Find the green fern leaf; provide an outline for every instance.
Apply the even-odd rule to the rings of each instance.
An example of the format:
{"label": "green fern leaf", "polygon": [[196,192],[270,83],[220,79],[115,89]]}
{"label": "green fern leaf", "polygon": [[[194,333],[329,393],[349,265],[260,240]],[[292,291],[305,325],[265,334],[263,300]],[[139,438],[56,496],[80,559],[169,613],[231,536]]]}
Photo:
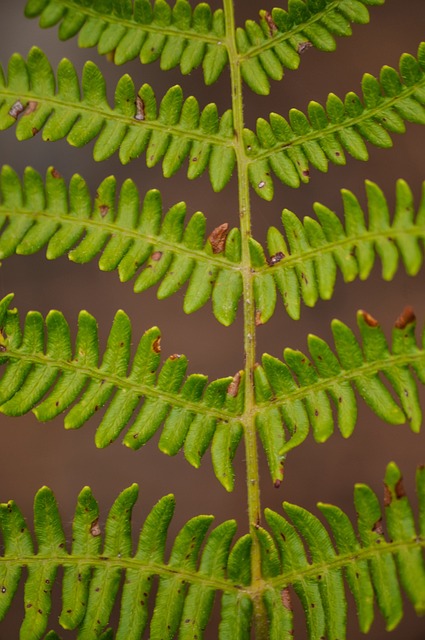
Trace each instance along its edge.
{"label": "green fern leaf", "polygon": [[[85,311],[80,314],[75,350],[73,355],[68,324],[60,312],[51,310],[45,321],[39,313],[29,311],[22,334],[17,311],[7,309],[13,296],[8,296],[0,303],[0,322],[2,333],[0,362],[5,367],[0,382],[0,411],[9,416],[21,415],[32,410],[39,420],[48,421],[69,408],[64,424],[67,429],[81,428],[103,405],[109,405],[97,429],[95,439],[97,447],[106,447],[117,438],[126,426],[130,425],[123,441],[126,446],[135,450],[147,443],[163,424],[159,445],[160,451],[173,456],[184,447],[186,459],[197,468],[205,452],[211,445],[214,470],[219,480],[228,491],[233,490],[234,478],[232,460],[243,432],[238,418],[243,412],[244,400],[241,374],[208,383],[207,376],[192,374],[185,378],[187,359],[179,354],[169,356],[160,370],[160,332],[156,326],[146,332],[139,343],[133,362],[130,367],[131,326],[128,316],[121,310],[116,314],[102,360],[100,365],[96,320]],[[45,327],[48,336],[45,346]]]}
{"label": "green fern leaf", "polygon": [[310,102],[307,116],[297,109],[292,109],[289,114],[289,121],[275,113],[271,113],[269,121],[261,118],[257,120],[256,133],[248,129],[244,130],[245,149],[249,160],[249,171],[251,186],[262,199],[271,200],[273,196],[273,185],[270,174],[274,173],[279,180],[288,186],[296,187],[309,181],[310,165],[323,172],[327,172],[329,161],[340,166],[345,164],[344,150],[358,160],[368,160],[366,142],[385,149],[392,146],[391,134],[405,132],[405,121],[425,125],[425,43],[420,43],[417,60],[411,54],[403,54],[400,59],[399,72],[388,66],[382,67],[379,82],[373,75],[365,74],[362,81],[363,103],[354,92],[349,92],[343,101],[334,94],[330,94],[325,108],[316,102]]}
{"label": "green fern leaf", "polygon": [[43,140],[50,141],[66,138],[72,146],[81,147],[96,138],[93,154],[96,161],[104,160],[119,151],[120,161],[124,164],[146,152],[147,167],[152,167],[162,160],[164,176],[169,177],[179,170],[185,159],[189,158],[188,178],[192,179],[200,176],[208,166],[214,191],[221,191],[230,179],[235,163],[233,119],[231,110],[226,111],[219,119],[216,104],[209,104],[200,113],[199,104],[193,96],[183,100],[182,89],[178,86],[171,87],[158,106],[153,90],[148,84],[143,85],[137,94],[132,79],[127,74],[118,81],[115,93],[115,108],[111,109],[107,101],[105,81],[98,67],[89,61],[84,67],[81,85],[83,98],[81,97],[78,77],[72,64],[66,59],[61,60],[57,73],[57,91],[54,73],[46,56],[38,47],[32,47],[27,62],[17,53],[9,61],[7,82],[0,69],[0,131],[16,125],[16,135],[19,140],[30,139],[42,130]]}
{"label": "green fern leaf", "polygon": [[[344,576],[355,600],[361,632],[368,632],[374,617],[374,592],[388,630],[394,629],[403,617],[401,586],[418,613],[423,613],[425,605],[425,569],[422,553],[425,540],[417,535],[411,506],[404,492],[400,471],[393,462],[387,468],[385,480],[385,514],[389,532],[390,542],[385,539],[383,531],[384,524],[378,499],[367,485],[356,485],[354,498],[358,519],[359,541],[347,516],[337,507],[322,503],[318,505],[329,524],[336,543],[335,548],[327,531],[317,517],[300,507],[285,502],[283,506],[293,525],[272,510],[266,510],[266,520],[271,529],[281,562],[281,574],[269,580],[277,590],[285,590],[292,585],[306,612],[309,639],[316,640],[323,636],[334,639],[346,637],[346,615],[347,605],[343,582]],[[424,471],[420,469],[417,475],[418,495],[423,493]],[[265,537],[270,548],[270,537],[261,530],[262,549]],[[307,557],[304,542],[309,550],[310,561]]]}
{"label": "green fern leaf", "polygon": [[183,305],[186,312],[190,313],[198,309],[212,298],[214,316],[224,325],[230,325],[234,321],[242,291],[242,280],[240,270],[240,233],[238,229],[229,230],[227,222],[216,228],[205,241],[206,218],[201,212],[194,213],[184,229],[186,206],[183,202],[174,205],[163,218],[161,195],[157,190],[148,191],[140,207],[140,196],[133,181],[126,180],[117,199],[115,177],[106,178],[98,188],[93,204],[86,182],[78,175],[73,176],[68,189],[63,179],[55,169],[48,168],[45,185],[38,173],[30,168],[26,168],[22,185],[15,171],[6,166],[2,168],[0,175],[0,215],[3,226],[0,233],[0,259],[15,254],[32,254],[47,246],[46,253],[48,259],[56,259],[66,254],[73,262],[86,263],[94,259],[100,252],[99,267],[102,271],[117,270],[121,281],[127,281],[135,276],[134,291],[140,292],[159,283],[158,298],[163,299],[173,294],[188,282]]}
{"label": "green fern leaf", "polygon": [[[357,198],[349,190],[342,190],[345,224],[326,206],[317,203],[313,206],[319,221],[306,216],[302,221],[293,213],[286,209],[281,213],[286,240],[276,227],[269,227],[267,239],[269,258],[258,244],[257,252],[260,257],[255,261],[257,288],[266,287],[275,288],[281,295],[287,313],[294,319],[299,319],[301,299],[308,307],[313,307],[319,298],[327,300],[332,298],[338,270],[346,283],[359,277],[363,281],[369,277],[378,255],[381,262],[383,279],[389,281],[394,278],[401,258],[408,275],[413,276],[419,272],[423,261],[423,245],[425,233],[425,182],[421,202],[415,216],[413,194],[404,180],[398,180],[396,187],[395,213],[391,218],[386,198],[378,186],[370,181],[365,182],[368,205],[368,222],[365,221],[365,214]],[[262,323],[268,320],[274,307],[276,296],[274,290],[266,297],[271,310],[264,312],[265,301],[256,300],[257,313]],[[274,279],[274,287],[269,283]]]}
{"label": "green fern leaf", "polygon": [[[82,490],[78,499],[74,521],[72,549],[67,550],[58,508],[52,492],[45,486],[37,493],[34,503],[34,527],[39,552],[34,553],[32,539],[22,514],[13,501],[0,505],[0,526],[4,539],[4,552],[0,569],[1,589],[0,620],[4,617],[15,596],[23,567],[29,566],[25,586],[25,615],[21,630],[21,637],[54,639],[59,637],[53,630],[44,637],[51,606],[51,594],[59,567],[64,566],[62,593],[62,611],[59,622],[63,629],[78,629],[78,637],[84,640],[95,637],[134,640],[141,637],[149,621],[149,596],[154,576],[159,576],[159,587],[150,624],[150,637],[171,639],[180,628],[181,638],[203,637],[203,626],[210,618],[216,591],[233,593],[242,588],[233,586],[233,559],[241,546],[240,542],[230,551],[231,543],[236,531],[236,521],[229,520],[216,527],[207,538],[207,531],[213,520],[213,516],[197,516],[185,524],[175,539],[169,560],[165,560],[167,533],[174,510],[174,499],[171,494],[162,498],[148,515],[142,528],[136,552],[131,554],[131,513],[138,494],[138,485],[133,485],[120,494],[110,510],[103,533],[99,520],[98,506],[88,486]],[[121,599],[120,618],[116,635],[107,626],[124,571],[125,579]],[[197,608],[202,608],[200,617]]]}
{"label": "green fern leaf", "polygon": [[[396,321],[392,338],[392,351],[388,346],[384,335],[377,321],[364,311],[358,313],[358,324],[363,344],[361,348],[352,331],[340,321],[333,321],[332,326],[337,356],[326,342],[314,335],[310,335],[308,341],[311,360],[301,352],[288,349],[284,351],[285,363],[267,354],[263,355],[262,366],[258,365],[255,371],[255,382],[257,405],[256,424],[266,452],[273,480],[280,482],[279,467],[281,456],[304,441],[311,426],[315,440],[322,443],[329,438],[335,427],[330,398],[336,406],[338,426],[343,436],[347,438],[353,433],[357,417],[357,403],[353,387],[358,391],[366,403],[377,416],[391,424],[400,424],[408,421],[413,432],[419,432],[422,421],[417,385],[411,370],[415,373],[421,383],[425,383],[425,353],[416,343],[415,336],[416,319],[409,307]],[[396,402],[380,378],[380,374],[388,381],[400,404]],[[282,421],[286,428],[289,438],[285,443],[281,428]]]}
{"label": "green fern leaf", "polygon": [[238,29],[236,35],[241,62],[242,76],[251,89],[260,95],[268,95],[270,90],[269,79],[278,81],[282,79],[285,68],[292,70],[298,68],[301,56],[311,45],[322,51],[334,51],[336,47],[335,36],[351,36],[351,22],[365,24],[369,21],[369,13],[366,5],[382,5],[385,0],[358,0],[354,2],[346,0],[289,0],[287,11],[276,7],[270,12],[264,10],[260,11],[260,20],[259,24],[251,20],[246,21],[244,29]]}
{"label": "green fern leaf", "polygon": [[215,82],[228,62],[227,49],[224,45],[225,27],[223,9],[212,12],[207,3],[200,3],[193,9],[187,0],[177,0],[172,8],[165,0],[155,0],[152,7],[151,1],[145,0],[134,4],[130,1],[114,0],[98,0],[88,3],[83,0],[28,0],[25,11],[27,17],[40,17],[40,26],[46,28],[60,23],[59,37],[64,40],[79,34],[79,46],[84,47],[97,47],[100,54],[109,54],[115,63],[121,65],[136,57],[143,63],[149,63],[159,59],[161,70],[169,70],[179,65],[182,74],[186,75],[202,64],[205,83],[209,85]]}

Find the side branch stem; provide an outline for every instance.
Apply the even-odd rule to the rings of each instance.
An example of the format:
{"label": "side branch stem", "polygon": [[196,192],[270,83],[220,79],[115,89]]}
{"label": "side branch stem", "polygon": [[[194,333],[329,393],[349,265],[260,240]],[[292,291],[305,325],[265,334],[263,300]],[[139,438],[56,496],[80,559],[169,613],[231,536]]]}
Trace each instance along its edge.
{"label": "side branch stem", "polygon": [[234,4],[233,0],[223,0],[226,23],[226,42],[228,49],[230,65],[232,104],[234,123],[235,147],[237,159],[239,210],[242,250],[243,302],[244,324],[245,384],[245,409],[242,419],[245,443],[249,526],[252,537],[251,579],[253,588],[258,587],[257,595],[254,599],[254,611],[256,638],[260,640],[267,638],[267,616],[261,596],[261,555],[258,539],[255,532],[260,523],[261,517],[257,439],[255,424],[255,405],[253,375],[256,359],[256,339],[255,308],[249,244],[251,236],[251,222],[250,191],[248,175],[248,162],[243,143],[244,113],[243,106],[242,83],[239,55],[237,49],[235,35]]}

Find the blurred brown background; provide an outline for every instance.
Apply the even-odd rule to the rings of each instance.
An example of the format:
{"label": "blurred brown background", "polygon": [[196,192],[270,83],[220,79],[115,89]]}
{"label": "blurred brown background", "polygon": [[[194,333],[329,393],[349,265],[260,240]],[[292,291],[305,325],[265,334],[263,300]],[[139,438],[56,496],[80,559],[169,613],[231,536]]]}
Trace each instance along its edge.
{"label": "blurred brown background", "polygon": [[[186,520],[199,513],[213,513],[218,523],[229,517],[238,517],[240,534],[246,532],[244,454],[242,445],[236,459],[237,482],[234,493],[228,495],[214,478],[208,453],[199,472],[191,468],[181,455],[169,459],[157,451],[156,440],[136,454],[116,443],[102,452],[95,449],[93,438],[99,416],[78,432],[64,432],[61,419],[41,425],[31,416],[20,419],[1,418],[0,501],[14,498],[31,522],[33,493],[44,484],[54,489],[69,534],[77,494],[84,485],[90,485],[101,506],[103,518],[119,491],[135,481],[140,484],[140,499],[133,516],[136,532],[147,512],[163,494],[174,492],[178,503],[170,535],[171,540]],[[0,293],[16,292],[15,302],[23,316],[28,309],[61,309],[75,330],[78,311],[84,307],[98,318],[103,344],[116,309],[123,308],[132,318],[135,343],[147,327],[157,324],[163,331],[162,354],[185,353],[190,360],[190,372],[206,372],[211,378],[233,374],[243,365],[241,318],[229,329],[222,328],[212,317],[210,305],[190,316],[183,315],[181,293],[166,301],[157,301],[154,290],[138,296],[132,292],[132,283],[120,284],[116,273],[102,274],[95,263],[84,266],[72,264],[65,258],[51,264],[41,255],[6,259],[0,270]],[[323,446],[310,439],[288,457],[285,480],[279,491],[273,488],[262,459],[262,505],[279,510],[284,499],[314,510],[318,500],[336,503],[353,515],[352,490],[354,482],[366,482],[382,495],[382,479],[387,461],[394,460],[404,469],[406,486],[413,498],[415,466],[425,462],[424,433],[414,436],[406,426],[392,427],[384,424],[362,405],[354,437],[345,442],[338,432]],[[323,103],[331,90],[341,97],[349,90],[358,91],[363,71],[377,75],[383,63],[396,66],[401,52],[416,53],[418,43],[425,38],[425,6],[423,0],[388,0],[384,8],[372,8],[370,27],[355,26],[352,38],[338,40],[337,54],[324,54],[312,49],[304,54],[299,72],[287,72],[282,83],[274,83],[269,99],[246,92],[246,122],[253,127],[257,116],[266,116],[272,110],[286,115],[291,106],[305,110],[310,98]],[[214,194],[206,178],[188,184],[181,173],[165,182],[160,167],[147,171],[143,157],[123,169],[116,156],[98,165],[93,162],[90,149],[75,149],[64,143],[44,144],[40,138],[19,144],[12,129],[0,135],[1,160],[20,172],[29,164],[42,173],[52,164],[68,179],[77,171],[90,183],[93,192],[104,177],[115,173],[120,184],[127,176],[135,180],[142,194],[149,188],[159,187],[166,206],[186,199],[189,214],[201,209],[208,217],[209,230],[226,221],[237,225],[236,180],[220,194]],[[341,213],[340,187],[351,188],[364,203],[364,179],[376,180],[393,202],[395,179],[406,177],[418,199],[425,174],[425,128],[408,124],[408,135],[394,137],[394,150],[370,149],[370,162],[366,164],[348,159],[347,168],[331,167],[325,176],[313,170],[310,184],[294,191],[277,184],[275,199],[270,205],[253,196],[253,219],[255,236],[263,241],[269,224],[279,225],[279,212],[286,206],[301,216],[312,214],[312,203],[318,200]],[[265,351],[281,357],[284,346],[306,349],[306,336],[310,331],[330,340],[330,321],[334,316],[355,327],[355,311],[362,307],[379,319],[389,335],[393,322],[406,304],[414,305],[420,328],[425,322],[424,268],[416,279],[406,278],[402,268],[392,284],[381,281],[379,260],[369,281],[344,285],[339,277],[333,302],[319,302],[314,310],[303,308],[302,321],[292,322],[279,303],[273,319],[258,331],[259,355]],[[24,0],[0,3],[0,32],[1,62],[4,67],[14,50],[26,55],[31,45],[40,45],[54,64],[67,55],[80,71],[86,58],[94,60],[108,77],[110,97],[123,70],[110,64],[93,50],[78,50],[76,39],[60,44],[56,29],[41,31],[36,22],[23,19]],[[229,106],[227,73],[212,87],[204,87],[200,70],[183,79],[177,70],[162,74],[157,63],[143,68],[136,60],[125,68],[132,76],[137,87],[148,81],[161,98],[170,85],[181,82],[186,96],[195,92],[202,106],[211,101],[218,102],[220,112]],[[417,619],[407,602],[405,618],[391,638],[417,640],[425,637],[425,620]],[[17,639],[23,599],[18,599],[0,629],[0,640]],[[246,18],[257,18],[259,8],[272,8],[261,0],[236,1],[239,25]],[[388,637],[379,613],[369,637],[378,640]],[[350,610],[350,640],[360,637],[354,611]],[[305,638],[302,618],[297,617],[295,638]],[[56,606],[52,616],[51,628],[60,609]],[[217,630],[213,628],[207,638],[217,638]],[[64,639],[75,635],[61,632]]]}

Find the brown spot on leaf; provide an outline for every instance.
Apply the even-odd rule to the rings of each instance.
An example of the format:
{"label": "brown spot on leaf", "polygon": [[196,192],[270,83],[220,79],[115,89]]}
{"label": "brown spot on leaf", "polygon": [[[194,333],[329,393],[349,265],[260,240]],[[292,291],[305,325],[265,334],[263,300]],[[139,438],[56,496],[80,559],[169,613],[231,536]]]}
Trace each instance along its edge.
{"label": "brown spot on leaf", "polygon": [[34,112],[37,108],[38,106],[38,102],[36,101],[29,101],[28,105],[26,107],[24,112],[24,116],[27,116]]}
{"label": "brown spot on leaf", "polygon": [[384,534],[383,527],[383,522],[381,517],[373,526],[372,529],[373,532],[379,535],[383,535]]}
{"label": "brown spot on leaf", "polygon": [[109,206],[104,204],[100,205],[99,206],[99,211],[102,218],[103,218],[108,214],[109,210]]}
{"label": "brown spot on leaf", "polygon": [[280,479],[276,479],[274,482],[274,488],[278,489],[278,487],[279,489],[281,485],[281,481]]}
{"label": "brown spot on leaf", "polygon": [[274,266],[278,263],[285,257],[284,253],[280,251],[273,255],[268,258],[267,259],[267,264],[270,266]]}
{"label": "brown spot on leaf", "polygon": [[31,132],[32,130],[32,135],[35,136],[39,131],[39,129],[35,127],[32,127]]}
{"label": "brown spot on leaf", "polygon": [[51,170],[51,176],[55,179],[60,179],[62,177],[59,171],[58,171],[53,167]]}
{"label": "brown spot on leaf", "polygon": [[12,106],[8,112],[8,114],[16,120],[19,116],[24,110],[24,106],[20,100],[17,100]]}
{"label": "brown spot on leaf", "polygon": [[303,54],[304,53],[313,46],[311,42],[310,41],[306,41],[298,44],[297,50],[299,54]]}
{"label": "brown spot on leaf", "polygon": [[151,258],[154,261],[158,261],[160,260],[162,256],[162,252],[160,251],[154,251],[156,252],[152,253]]}
{"label": "brown spot on leaf", "polygon": [[213,253],[215,254],[223,252],[225,248],[226,239],[229,231],[229,223],[223,223],[212,231],[208,238],[212,248]]}
{"label": "brown spot on leaf", "polygon": [[91,523],[90,528],[90,534],[94,537],[101,535],[101,530],[99,524],[99,519],[97,518]]}
{"label": "brown spot on leaf", "polygon": [[395,486],[395,492],[397,499],[400,499],[406,496],[406,493],[404,488],[402,476],[398,481]]}
{"label": "brown spot on leaf", "polygon": [[152,346],[153,350],[155,353],[159,353],[161,352],[161,348],[160,344],[161,340],[161,337],[157,337],[155,341],[153,342]]}
{"label": "brown spot on leaf", "polygon": [[176,360],[181,358],[181,354],[173,354],[169,356],[169,359],[172,360]]}
{"label": "brown spot on leaf", "polygon": [[270,36],[272,36],[278,31],[277,26],[273,19],[271,14],[267,11],[264,11],[263,15],[266,22],[269,28]]}
{"label": "brown spot on leaf", "polygon": [[241,380],[241,372],[237,372],[233,378],[227,389],[227,394],[231,396],[231,397],[235,397],[237,396]]}
{"label": "brown spot on leaf", "polygon": [[259,310],[256,311],[255,320],[255,325],[258,326],[262,325],[263,324],[262,319],[261,311]]}
{"label": "brown spot on leaf", "polygon": [[145,120],[145,106],[144,102],[140,96],[136,96],[136,113],[134,117],[135,120],[141,121]]}
{"label": "brown spot on leaf", "polygon": [[404,329],[407,325],[416,322],[416,317],[413,310],[412,306],[406,306],[402,313],[397,319],[395,323],[395,327],[399,329]]}
{"label": "brown spot on leaf", "polygon": [[384,506],[386,507],[390,505],[392,501],[392,495],[388,485],[384,484]]}
{"label": "brown spot on leaf", "polygon": [[373,328],[379,326],[379,324],[377,320],[372,316],[368,313],[364,311],[360,312],[362,313],[363,318],[367,325],[368,325]]}

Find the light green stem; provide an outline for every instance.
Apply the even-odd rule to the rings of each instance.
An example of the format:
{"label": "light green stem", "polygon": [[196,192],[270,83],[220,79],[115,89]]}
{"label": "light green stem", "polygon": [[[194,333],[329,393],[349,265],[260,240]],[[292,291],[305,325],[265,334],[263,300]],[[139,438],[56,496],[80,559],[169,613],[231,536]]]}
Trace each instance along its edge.
{"label": "light green stem", "polygon": [[237,158],[239,208],[240,227],[242,242],[243,305],[244,319],[245,388],[245,410],[242,418],[246,456],[247,488],[249,527],[252,535],[252,550],[251,565],[252,587],[258,587],[258,596],[254,598],[254,612],[256,639],[261,640],[268,637],[266,612],[261,596],[261,586],[262,582],[260,549],[255,530],[260,524],[261,515],[257,439],[255,424],[255,405],[253,375],[256,358],[256,340],[255,307],[249,245],[251,234],[251,222],[250,193],[248,173],[248,162],[243,143],[244,114],[243,107],[242,82],[239,56],[236,44],[233,0],[223,0],[226,23],[226,43],[228,48],[230,67],[232,104],[235,135],[235,150]]}

